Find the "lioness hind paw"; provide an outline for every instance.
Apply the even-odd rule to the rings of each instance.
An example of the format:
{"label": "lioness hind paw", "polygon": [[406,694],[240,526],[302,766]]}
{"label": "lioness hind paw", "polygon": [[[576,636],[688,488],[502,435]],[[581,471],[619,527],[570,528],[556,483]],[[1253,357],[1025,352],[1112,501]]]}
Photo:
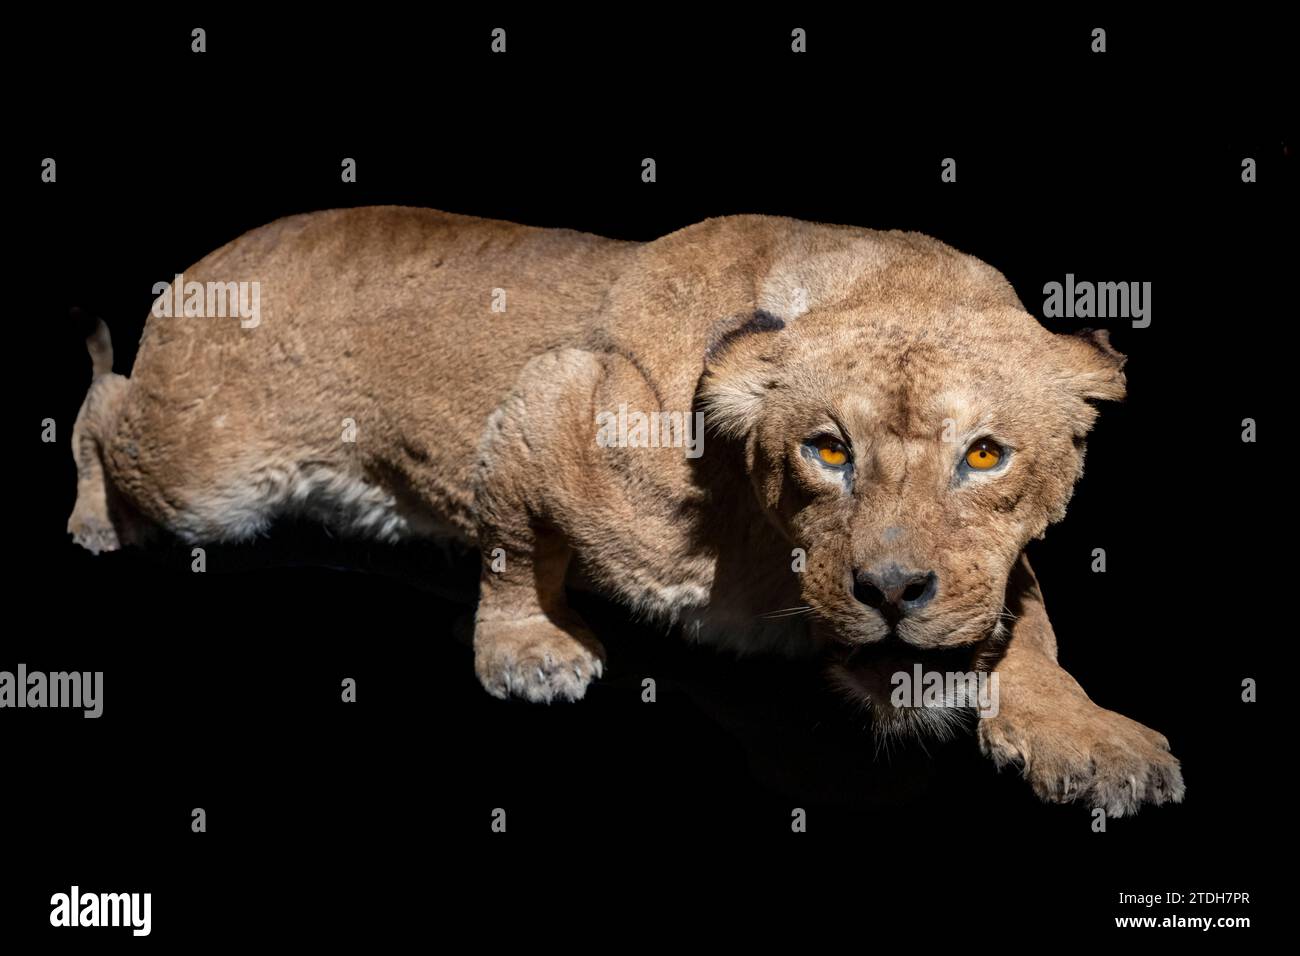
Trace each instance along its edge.
{"label": "lioness hind paw", "polygon": [[94,554],[119,550],[121,546],[120,540],[116,530],[110,521],[97,515],[74,512],[68,521],[67,532],[72,535],[73,542]]}

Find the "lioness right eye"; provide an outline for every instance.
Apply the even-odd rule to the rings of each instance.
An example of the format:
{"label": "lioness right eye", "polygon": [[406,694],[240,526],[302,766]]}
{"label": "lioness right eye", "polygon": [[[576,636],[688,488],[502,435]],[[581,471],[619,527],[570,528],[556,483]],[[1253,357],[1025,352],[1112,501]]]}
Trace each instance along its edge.
{"label": "lioness right eye", "polygon": [[989,439],[981,439],[970,446],[966,454],[965,459],[968,466],[976,470],[989,470],[997,466],[1003,456],[1003,450],[1000,445]]}
{"label": "lioness right eye", "polygon": [[843,443],[829,436],[823,436],[816,439],[811,443],[816,450],[819,458],[823,463],[835,467],[840,467],[848,463],[849,457],[848,449]]}

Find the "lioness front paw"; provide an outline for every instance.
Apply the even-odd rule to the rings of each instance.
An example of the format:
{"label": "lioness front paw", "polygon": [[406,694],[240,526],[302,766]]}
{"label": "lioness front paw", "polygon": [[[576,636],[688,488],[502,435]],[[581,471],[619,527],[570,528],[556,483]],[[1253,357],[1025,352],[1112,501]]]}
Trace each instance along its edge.
{"label": "lioness front paw", "polygon": [[601,677],[604,661],[604,648],[582,624],[567,620],[562,627],[547,616],[540,614],[520,620],[476,621],[474,637],[475,671],[483,686],[491,695],[503,699],[513,695],[535,702],[582,699],[591,680]]}
{"label": "lioness front paw", "polygon": [[1017,765],[1040,798],[1054,802],[1081,802],[1104,809],[1109,818],[1135,813],[1143,803],[1182,802],[1184,787],[1178,760],[1170,754],[1168,740],[1161,734],[1122,715],[1100,708],[1086,700],[1067,706],[1037,711],[1032,716],[1004,713],[979,720],[978,734],[981,750],[999,766]]}

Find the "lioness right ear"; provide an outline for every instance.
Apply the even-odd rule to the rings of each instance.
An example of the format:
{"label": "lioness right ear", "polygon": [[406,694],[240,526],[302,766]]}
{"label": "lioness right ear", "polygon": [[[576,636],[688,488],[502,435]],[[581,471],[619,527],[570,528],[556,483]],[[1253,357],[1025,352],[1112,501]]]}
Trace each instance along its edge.
{"label": "lioness right ear", "polygon": [[752,315],[728,322],[715,337],[706,354],[704,371],[698,393],[698,399],[708,428],[723,437],[738,438],[750,433],[761,417],[764,398],[774,386],[774,370],[769,336],[761,334],[784,330],[785,321],[760,309]]}

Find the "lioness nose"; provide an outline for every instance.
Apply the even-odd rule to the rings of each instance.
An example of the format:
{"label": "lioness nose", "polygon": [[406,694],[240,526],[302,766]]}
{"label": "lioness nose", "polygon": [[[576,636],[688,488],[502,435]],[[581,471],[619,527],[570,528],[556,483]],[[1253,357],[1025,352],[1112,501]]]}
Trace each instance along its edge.
{"label": "lioness nose", "polygon": [[854,575],[854,595],[857,600],[880,611],[888,623],[894,624],[906,614],[920,609],[930,602],[937,590],[937,577],[933,571],[907,571],[894,565],[882,570],[870,571],[856,571]]}

